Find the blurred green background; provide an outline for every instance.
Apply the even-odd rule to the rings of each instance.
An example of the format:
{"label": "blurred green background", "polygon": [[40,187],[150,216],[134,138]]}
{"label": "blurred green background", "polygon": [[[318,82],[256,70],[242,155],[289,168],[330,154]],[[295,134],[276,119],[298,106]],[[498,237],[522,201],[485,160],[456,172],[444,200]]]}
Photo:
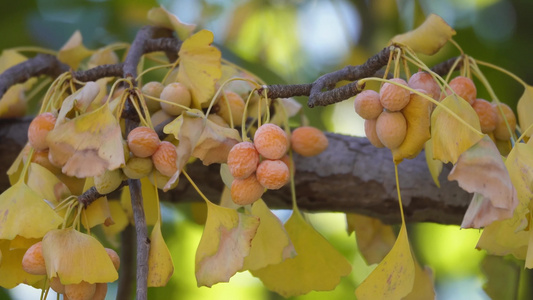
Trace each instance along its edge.
{"label": "blurred green background", "polygon": [[[533,83],[533,62],[530,58],[533,41],[531,37],[533,0],[454,0],[446,1],[424,0],[352,0],[313,1],[295,0],[249,0],[235,1],[213,0],[84,0],[27,0],[25,1],[3,1],[0,13],[0,49],[29,45],[59,49],[76,29],[82,32],[84,44],[91,50],[118,41],[131,42],[137,30],[146,23],[147,10],[155,6],[162,5],[182,20],[213,31],[216,45],[221,48],[224,57],[248,69],[270,83],[302,83],[311,82],[322,74],[338,69],[348,64],[359,64],[384,47],[393,35],[412,29],[430,13],[435,13],[443,17],[458,32],[454,38],[469,55],[481,60],[491,62],[511,71],[529,83]],[[433,268],[438,299],[489,299],[482,289],[485,279],[479,268],[485,254],[474,249],[481,231],[473,230],[461,230],[456,226],[429,224],[409,225],[410,238],[418,259]],[[211,288],[197,288],[194,275],[194,253],[204,227],[191,221],[189,206],[178,207],[164,206],[164,233],[175,262],[175,273],[166,288],[150,289],[150,299],[281,299],[278,295],[265,290],[259,281],[247,273],[239,273],[228,283],[219,284]],[[310,218],[315,227],[353,263],[353,273],[344,279],[335,291],[308,294],[294,299],[354,299],[354,289],[374,267],[366,265],[358,252],[354,236],[346,235],[344,215],[337,213],[313,214]],[[362,136],[362,122],[353,111],[353,101],[348,101],[325,108],[305,109],[312,125],[335,132]],[[514,107],[524,89],[504,74],[482,68],[500,100]],[[430,66],[460,53],[452,46],[447,46],[433,57],[421,57]],[[0,299],[28,299],[28,289],[18,288],[10,294],[0,289]],[[519,265],[511,261],[511,273],[520,273]],[[489,98],[486,90],[478,87],[479,98]],[[517,277],[502,275],[502,279],[517,284]],[[111,287],[108,298],[113,300],[116,287]]]}

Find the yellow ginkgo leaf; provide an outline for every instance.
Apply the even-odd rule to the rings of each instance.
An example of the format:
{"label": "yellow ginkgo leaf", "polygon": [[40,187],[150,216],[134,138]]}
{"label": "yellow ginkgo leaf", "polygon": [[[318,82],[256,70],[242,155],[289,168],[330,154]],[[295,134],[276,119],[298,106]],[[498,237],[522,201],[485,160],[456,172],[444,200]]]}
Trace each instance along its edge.
{"label": "yellow ginkgo leaf", "polygon": [[37,194],[43,199],[44,199],[53,205],[54,208],[60,201],[71,195],[71,193],[67,186],[62,182],[52,173],[44,167],[36,163],[31,163],[28,174],[27,185]]}
{"label": "yellow ginkgo leaf", "polygon": [[[81,113],[85,112],[91,103],[96,97],[100,92],[100,86],[96,82],[87,82],[85,86],[74,93],[65,98],[62,103],[61,108],[57,117],[56,126],[65,123],[67,116],[72,117],[68,114],[75,109],[76,111]],[[74,112],[71,113],[74,114]]]}
{"label": "yellow ginkgo leaf", "polygon": [[119,123],[110,110],[107,104],[94,111],[79,116],[55,127],[47,136],[47,141],[50,147],[50,159],[54,162],[62,167],[62,172],[67,175],[82,178],[96,176],[103,174],[107,170],[113,170],[118,168],[125,164],[121,130]]}
{"label": "yellow ginkgo leaf", "polygon": [[109,64],[110,65],[119,63],[119,59],[115,52],[113,50],[113,44],[98,50],[92,54],[88,62],[87,63],[89,69],[91,69],[98,66],[103,65]]}
{"label": "yellow ginkgo leaf", "polygon": [[425,143],[425,156],[428,169],[436,186],[440,188],[439,176],[442,171],[443,165],[443,164],[440,160],[433,159],[433,143],[431,139]]}
{"label": "yellow ginkgo leaf", "polygon": [[76,284],[85,281],[89,283],[106,282],[112,282],[118,279],[118,274],[110,258],[105,249],[99,241],[91,236],[77,231],[71,228],[66,229],[57,229],[49,231],[44,237],[42,241],[42,247],[43,255],[47,269],[47,274],[49,278],[54,277],[59,277],[62,284]]}
{"label": "yellow ginkgo leaf", "polygon": [[188,24],[183,22],[179,20],[179,18],[168,11],[162,7],[158,8],[152,8],[148,13],[148,19],[153,25],[167,28],[172,29],[176,32],[178,36],[181,40],[185,40],[193,32],[197,25],[192,24]]}
{"label": "yellow ginkgo leaf", "polygon": [[148,263],[148,287],[158,287],[165,286],[174,272],[174,266],[170,252],[163,238],[161,231],[161,225],[159,220],[158,220],[152,230],[150,237],[150,247]]}
{"label": "yellow ginkgo leaf", "polygon": [[404,107],[401,111],[407,122],[407,126],[406,137],[400,146],[392,150],[393,159],[396,164],[399,164],[404,158],[411,159],[417,156],[423,148],[426,141],[430,139],[431,136],[430,131],[430,118],[433,105],[430,101],[415,93],[411,93],[410,100],[406,107]]}
{"label": "yellow ginkgo leaf", "polygon": [[[16,239],[11,240],[9,244],[9,250],[20,249],[27,249],[29,248],[36,243],[42,240],[40,239],[42,238],[26,238],[19,236],[18,236],[14,238]],[[1,264],[1,259],[0,262]]]}
{"label": "yellow ginkgo leaf", "polygon": [[42,238],[49,230],[57,228],[63,221],[46,202],[23,182],[20,181],[9,188],[0,195],[0,224],[0,239],[12,240],[18,235],[27,238]]}
{"label": "yellow ginkgo leaf", "polygon": [[294,246],[297,255],[293,258],[289,258],[278,264],[274,265],[270,265],[264,268],[251,271],[254,276],[259,278],[267,288],[276,292],[285,297],[302,295],[314,290],[319,291],[325,291],[334,289],[339,283],[342,276],[347,276],[351,271],[351,266],[344,256],[337,251],[332,245],[309,224],[305,221],[299,211],[294,210],[292,215],[285,224],[285,228]]}
{"label": "yellow ginkgo leaf", "polygon": [[391,226],[383,224],[379,219],[357,214],[346,214],[348,229],[348,233],[355,231],[357,246],[367,264],[369,265],[381,262],[394,245],[396,238]]}
{"label": "yellow ginkgo leaf", "polygon": [[[147,225],[155,225],[159,217],[159,207],[157,202],[157,198],[156,191],[153,185],[147,177],[143,177],[145,178],[140,179],[141,183],[141,189],[143,200],[143,204],[146,221]],[[133,213],[131,201],[131,196],[130,191],[128,185],[122,189],[121,196],[121,204],[124,210],[130,218],[133,221]]]}
{"label": "yellow ginkgo leaf", "polygon": [[[518,118],[520,126],[523,131],[527,130],[529,127],[533,125],[533,114],[530,112],[533,112],[533,86],[527,85],[526,84],[524,92],[518,102],[517,107]],[[533,130],[531,130],[526,133],[526,135],[531,138]]]}
{"label": "yellow ginkgo leaf", "polygon": [[450,40],[452,36],[456,34],[455,30],[451,27],[439,16],[431,13],[420,26],[411,31],[396,36],[390,41],[393,43],[409,46],[415,52],[428,55],[432,55],[436,53]]}
{"label": "yellow ginkgo leaf", "polygon": [[115,247],[120,245],[117,238],[117,234],[123,231],[129,223],[129,220],[127,215],[119,201],[108,201],[108,204],[111,215],[112,221],[113,219],[114,224],[108,225],[102,227],[104,233],[108,241],[110,241]]}
{"label": "yellow ginkgo leaf", "polygon": [[109,209],[107,197],[101,197],[96,200],[84,209],[83,209],[81,218],[82,224],[85,228],[91,228],[98,225],[103,224],[112,225],[114,222],[111,216],[111,213]]}
{"label": "yellow ginkgo leaf", "polygon": [[85,47],[82,41],[82,37],[81,32],[77,30],[63,46],[58,53],[58,59],[62,62],[68,64],[73,70],[77,69],[81,61],[86,58],[90,56],[93,52]]}
{"label": "yellow ginkgo leaf", "polygon": [[432,270],[426,265],[423,269],[415,259],[415,278],[412,291],[405,297],[401,299],[406,300],[422,300],[435,299],[435,294],[433,274]]}
{"label": "yellow ginkgo leaf", "polygon": [[464,216],[461,228],[481,228],[486,226],[495,221],[511,218],[515,209],[519,202],[508,171],[496,146],[489,136],[485,135],[481,140],[461,155],[448,176],[448,180],[454,180],[458,181],[459,186],[470,193],[474,193],[474,197],[471,202]]}
{"label": "yellow ginkgo leaf", "polygon": [[177,80],[187,86],[192,96],[192,107],[200,109],[208,104],[214,94],[215,84],[221,76],[221,53],[218,49],[211,45],[213,41],[213,33],[207,30],[201,30],[184,41],[179,52],[180,62]]}
{"label": "yellow ginkgo leaf", "polygon": [[254,216],[246,215],[238,212],[232,209],[226,208],[207,202],[208,208],[208,213],[205,228],[196,253],[195,261],[196,277],[198,286],[211,286],[220,282],[228,282],[231,277],[238,271],[242,269],[245,257],[250,254],[251,242],[255,235],[259,224],[259,218]]}
{"label": "yellow ginkgo leaf", "polygon": [[252,215],[259,217],[260,223],[255,236],[252,241],[250,253],[244,260],[244,264],[242,270],[255,270],[263,268],[269,265],[279,264],[285,259],[294,257],[296,255],[294,247],[281,221],[272,213],[263,200],[260,199],[252,204]]}
{"label": "yellow ginkgo leaf", "polygon": [[235,129],[222,127],[208,119],[207,118],[205,127],[192,153],[193,156],[198,158],[202,161],[204,165],[209,165],[213,163],[226,163],[228,154],[232,147],[236,144],[241,141],[239,132]]}
{"label": "yellow ginkgo leaf", "polygon": [[30,146],[28,142],[20,152],[17,157],[13,162],[10,167],[6,172],[9,178],[9,182],[12,186],[13,185],[18,181],[22,171],[24,167],[24,161],[26,156],[29,151],[31,146]]}
{"label": "yellow ginkgo leaf", "polygon": [[11,289],[22,283],[31,285],[41,280],[46,276],[43,275],[32,275],[26,272],[22,268],[22,259],[27,249],[19,249],[9,250],[9,241],[0,241],[0,257],[1,261],[0,266],[0,287]]}
{"label": "yellow ginkgo leaf", "polygon": [[[454,165],[461,154],[479,141],[483,136],[481,133],[479,119],[476,113],[470,104],[463,99],[454,95],[450,95],[440,102],[434,111],[431,118],[431,137],[433,153],[433,158],[446,163],[451,161]],[[459,120],[449,112],[451,111],[462,120]]]}
{"label": "yellow ginkgo leaf", "polygon": [[501,221],[497,221],[484,228],[481,236],[475,248],[486,250],[488,254],[502,256],[510,254],[514,255],[518,259],[525,260],[528,248],[529,236],[529,232],[524,230],[516,231],[516,224],[510,219]]}
{"label": "yellow ginkgo leaf", "polygon": [[17,84],[10,87],[3,95],[0,100],[0,117],[6,118],[11,117],[19,117],[23,115],[26,109],[26,100],[24,96],[24,86],[21,84]]}
{"label": "yellow ginkgo leaf", "polygon": [[358,300],[391,299],[401,299],[411,293],[415,279],[415,264],[412,256],[405,226],[403,223],[398,236],[398,237],[392,249],[383,260],[361,284],[355,291]]}
{"label": "yellow ginkgo leaf", "polygon": [[11,67],[21,63],[28,59],[25,56],[14,50],[6,49],[7,50],[3,50],[0,56],[0,73],[4,72],[6,70]]}

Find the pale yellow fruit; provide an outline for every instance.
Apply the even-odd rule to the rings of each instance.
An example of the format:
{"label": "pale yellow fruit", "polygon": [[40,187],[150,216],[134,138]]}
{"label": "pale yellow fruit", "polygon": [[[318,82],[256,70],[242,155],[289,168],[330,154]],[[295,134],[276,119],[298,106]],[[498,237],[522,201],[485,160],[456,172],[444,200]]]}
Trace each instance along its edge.
{"label": "pale yellow fruit", "polygon": [[[157,98],[160,98],[162,92],[164,88],[164,85],[159,82],[154,81],[146,83],[142,86],[141,92],[146,95]],[[145,101],[148,108],[151,113],[152,113],[161,109],[161,105],[157,101],[149,99],[150,98],[145,98]]]}
{"label": "pale yellow fruit", "polygon": [[[179,82],[175,82],[168,85],[164,88],[160,95],[160,99],[186,107],[190,107],[191,103],[191,95],[189,91],[185,85]],[[171,115],[176,116],[181,115],[182,112],[185,111],[185,108],[179,106],[161,102],[161,108],[167,113]]]}
{"label": "pale yellow fruit", "polygon": [[231,124],[231,119],[232,117],[234,126],[242,126],[242,119],[244,112],[245,103],[243,99],[236,93],[229,91],[219,98],[218,103],[218,110],[217,114],[223,118],[226,123]]}
{"label": "pale yellow fruit", "polygon": [[63,285],[58,277],[52,277],[49,282],[50,286],[53,290],[59,294],[64,294],[65,292],[65,285]]}
{"label": "pale yellow fruit", "polygon": [[127,177],[131,179],[140,179],[148,175],[152,171],[153,167],[152,159],[149,157],[143,158],[135,157],[131,157],[127,162],[125,166],[122,170]]}
{"label": "pale yellow fruit", "polygon": [[107,170],[102,175],[94,177],[94,184],[98,192],[103,195],[108,194],[112,192],[118,188],[124,179],[121,169],[116,169],[111,171]]}

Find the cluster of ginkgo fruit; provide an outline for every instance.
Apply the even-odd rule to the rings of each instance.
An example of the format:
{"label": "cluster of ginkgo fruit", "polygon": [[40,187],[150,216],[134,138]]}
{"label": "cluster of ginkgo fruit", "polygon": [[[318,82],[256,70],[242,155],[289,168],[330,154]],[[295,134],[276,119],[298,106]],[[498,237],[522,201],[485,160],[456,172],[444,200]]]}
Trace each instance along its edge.
{"label": "cluster of ginkgo fruit", "polygon": [[322,131],[310,126],[299,127],[292,132],[290,139],[282,128],[272,123],[268,123],[260,126],[255,133],[253,142],[244,141],[235,145],[229,153],[227,163],[230,171],[234,179],[231,186],[231,196],[234,202],[239,205],[245,205],[253,203],[261,197],[266,189],[275,190],[279,189],[289,182],[291,173],[294,167],[287,153],[290,146],[297,153],[303,156],[312,156],[320,154],[328,147],[328,140]]}
{"label": "cluster of ginkgo fruit", "polygon": [[[49,284],[52,289],[59,294],[64,294],[64,299],[77,300],[103,300],[106,296],[108,287],[106,282],[90,283],[85,281],[75,284],[62,284],[59,277],[51,277],[49,280]],[[22,260],[22,266],[23,270],[32,275],[48,275],[45,260],[43,253],[42,243],[41,241],[34,244],[26,250]],[[105,249],[115,268],[118,272],[120,265],[120,259],[117,253],[113,250],[109,248],[105,248]]]}

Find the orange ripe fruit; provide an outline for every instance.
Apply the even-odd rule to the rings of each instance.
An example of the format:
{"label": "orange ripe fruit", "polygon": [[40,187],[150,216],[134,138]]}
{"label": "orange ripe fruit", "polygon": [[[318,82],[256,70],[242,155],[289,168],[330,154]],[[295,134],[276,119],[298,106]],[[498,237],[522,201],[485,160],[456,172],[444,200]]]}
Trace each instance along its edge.
{"label": "orange ripe fruit", "polygon": [[268,189],[272,190],[276,190],[280,188],[289,182],[289,168],[283,161],[279,160],[263,160],[257,168],[256,175],[257,179],[262,186]]}
{"label": "orange ripe fruit", "polygon": [[496,103],[493,104],[497,112],[498,118],[496,127],[493,133],[495,138],[501,140],[507,140],[511,138],[511,134],[505,122],[506,119],[512,132],[514,132],[516,128],[516,117],[513,111],[508,105],[504,103],[500,103],[500,106],[503,111],[503,116],[501,112]]}
{"label": "orange ripe fruit", "polygon": [[[469,102],[472,106],[477,97],[477,91],[474,82],[470,78],[462,76],[457,76],[449,82],[449,85],[454,92],[459,96],[468,102]],[[448,91],[449,93],[449,88]]]}
{"label": "orange ripe fruit", "polygon": [[56,121],[56,117],[50,112],[45,112],[35,117],[30,124],[28,130],[28,140],[31,146],[36,150],[44,150],[48,149],[48,144],[46,140],[47,134],[54,128]]}
{"label": "orange ripe fruit", "polygon": [[380,94],[373,90],[364,90],[356,96],[354,102],[354,106],[356,113],[364,119],[376,119],[383,110],[383,107],[380,101]]}
{"label": "orange ripe fruit", "polygon": [[317,155],[321,153],[328,147],[329,143],[327,138],[324,133],[320,130],[316,128],[308,126],[304,126],[297,128],[292,132],[291,139],[291,146],[294,151],[299,154],[306,157],[313,156]]}
{"label": "orange ripe fruit", "polygon": [[377,119],[374,119],[370,120],[365,120],[364,127],[366,136],[372,145],[376,147],[377,148],[381,148],[385,147],[381,141],[379,139],[376,131],[376,127]]}
{"label": "orange ripe fruit", "polygon": [[440,86],[438,84],[435,80],[430,74],[426,72],[421,71],[412,75],[409,80],[408,83],[409,86],[414,89],[421,89],[425,91],[434,99],[438,99],[441,92]]}
{"label": "orange ripe fruit", "polygon": [[[225,97],[221,96],[218,101],[218,110],[217,114],[223,118],[226,123],[230,124],[231,118],[233,119],[233,124],[236,126],[242,126],[242,119],[244,112],[245,102],[240,95],[236,93],[231,91],[224,92]],[[227,107],[229,103],[229,108]]]}
{"label": "orange ripe fruit", "polygon": [[254,144],[258,152],[264,157],[268,159],[279,159],[287,152],[289,145],[289,141],[287,136],[285,132],[278,126],[274,124],[268,123],[264,124],[257,129],[254,136]]}
{"label": "orange ripe fruit", "polygon": [[160,143],[159,147],[156,151],[152,156],[152,160],[155,168],[162,174],[170,177],[177,172],[177,165],[176,167],[177,156],[176,147],[172,143],[165,141]]}
{"label": "orange ripe fruit", "polygon": [[[399,111],[405,107],[408,103],[410,99],[410,91],[400,86],[387,82],[381,87],[380,92],[380,101],[383,107],[390,111]],[[407,87],[407,83],[403,79],[399,78],[394,78],[389,81],[392,81],[398,83]]]}
{"label": "orange ripe fruit", "polygon": [[243,179],[248,177],[253,174],[256,170],[259,163],[259,154],[256,149],[253,143],[249,142],[241,142],[233,146],[228,155],[227,163],[230,171],[233,177],[239,179]]}
{"label": "orange ripe fruit", "polygon": [[130,150],[135,156],[140,157],[148,157],[154,154],[154,153],[158,148],[161,143],[157,134],[153,129],[146,127],[141,126],[134,129],[128,134],[127,140],[128,146]]}
{"label": "orange ripe fruit", "polygon": [[50,286],[53,290],[59,294],[64,294],[65,292],[65,286],[61,283],[59,278],[57,277],[53,277],[51,278],[50,279],[50,283],[49,281]]}
{"label": "orange ripe fruit", "polygon": [[384,111],[377,119],[376,128],[376,132],[379,139],[386,147],[390,149],[394,149],[401,145],[406,136],[407,127],[407,123],[404,115],[400,112],[391,112]]}
{"label": "orange ripe fruit", "polygon": [[120,266],[120,258],[116,252],[112,249],[108,248],[105,248],[106,251],[108,255],[112,261],[115,268],[118,272],[118,270]]}
{"label": "orange ripe fruit", "polygon": [[160,95],[160,99],[173,103],[181,105],[179,106],[161,102],[161,108],[167,113],[174,116],[179,116],[186,109],[180,106],[190,107],[191,103],[191,95],[187,87],[183,84],[178,82],[174,82],[167,85],[162,91]]}
{"label": "orange ripe fruit", "polygon": [[108,287],[107,283],[96,283],[95,293],[94,294],[92,300],[105,300],[106,295],[107,293]]}
{"label": "orange ripe fruit", "polygon": [[22,260],[22,267],[27,273],[35,275],[46,275],[46,269],[45,262],[42,251],[42,242],[37,242],[30,247],[25,253]]}
{"label": "orange ripe fruit", "polygon": [[476,99],[472,105],[478,116],[479,117],[481,130],[484,133],[489,133],[494,131],[496,127],[498,120],[498,114],[496,108],[491,103],[486,100],[482,99]]}
{"label": "orange ripe fruit", "polygon": [[65,285],[65,294],[68,298],[70,300],[92,300],[96,290],[96,284],[91,284],[87,282],[83,281],[81,281],[81,282],[77,284],[73,284]]}
{"label": "orange ripe fruit", "polygon": [[285,154],[280,160],[286,164],[289,169],[290,172],[294,172],[294,164],[292,160],[290,159],[289,155]]}
{"label": "orange ripe fruit", "polygon": [[259,182],[254,173],[252,175],[244,179],[234,179],[231,186],[231,196],[234,203],[238,205],[247,205],[252,203],[259,199],[263,194],[265,189]]}

